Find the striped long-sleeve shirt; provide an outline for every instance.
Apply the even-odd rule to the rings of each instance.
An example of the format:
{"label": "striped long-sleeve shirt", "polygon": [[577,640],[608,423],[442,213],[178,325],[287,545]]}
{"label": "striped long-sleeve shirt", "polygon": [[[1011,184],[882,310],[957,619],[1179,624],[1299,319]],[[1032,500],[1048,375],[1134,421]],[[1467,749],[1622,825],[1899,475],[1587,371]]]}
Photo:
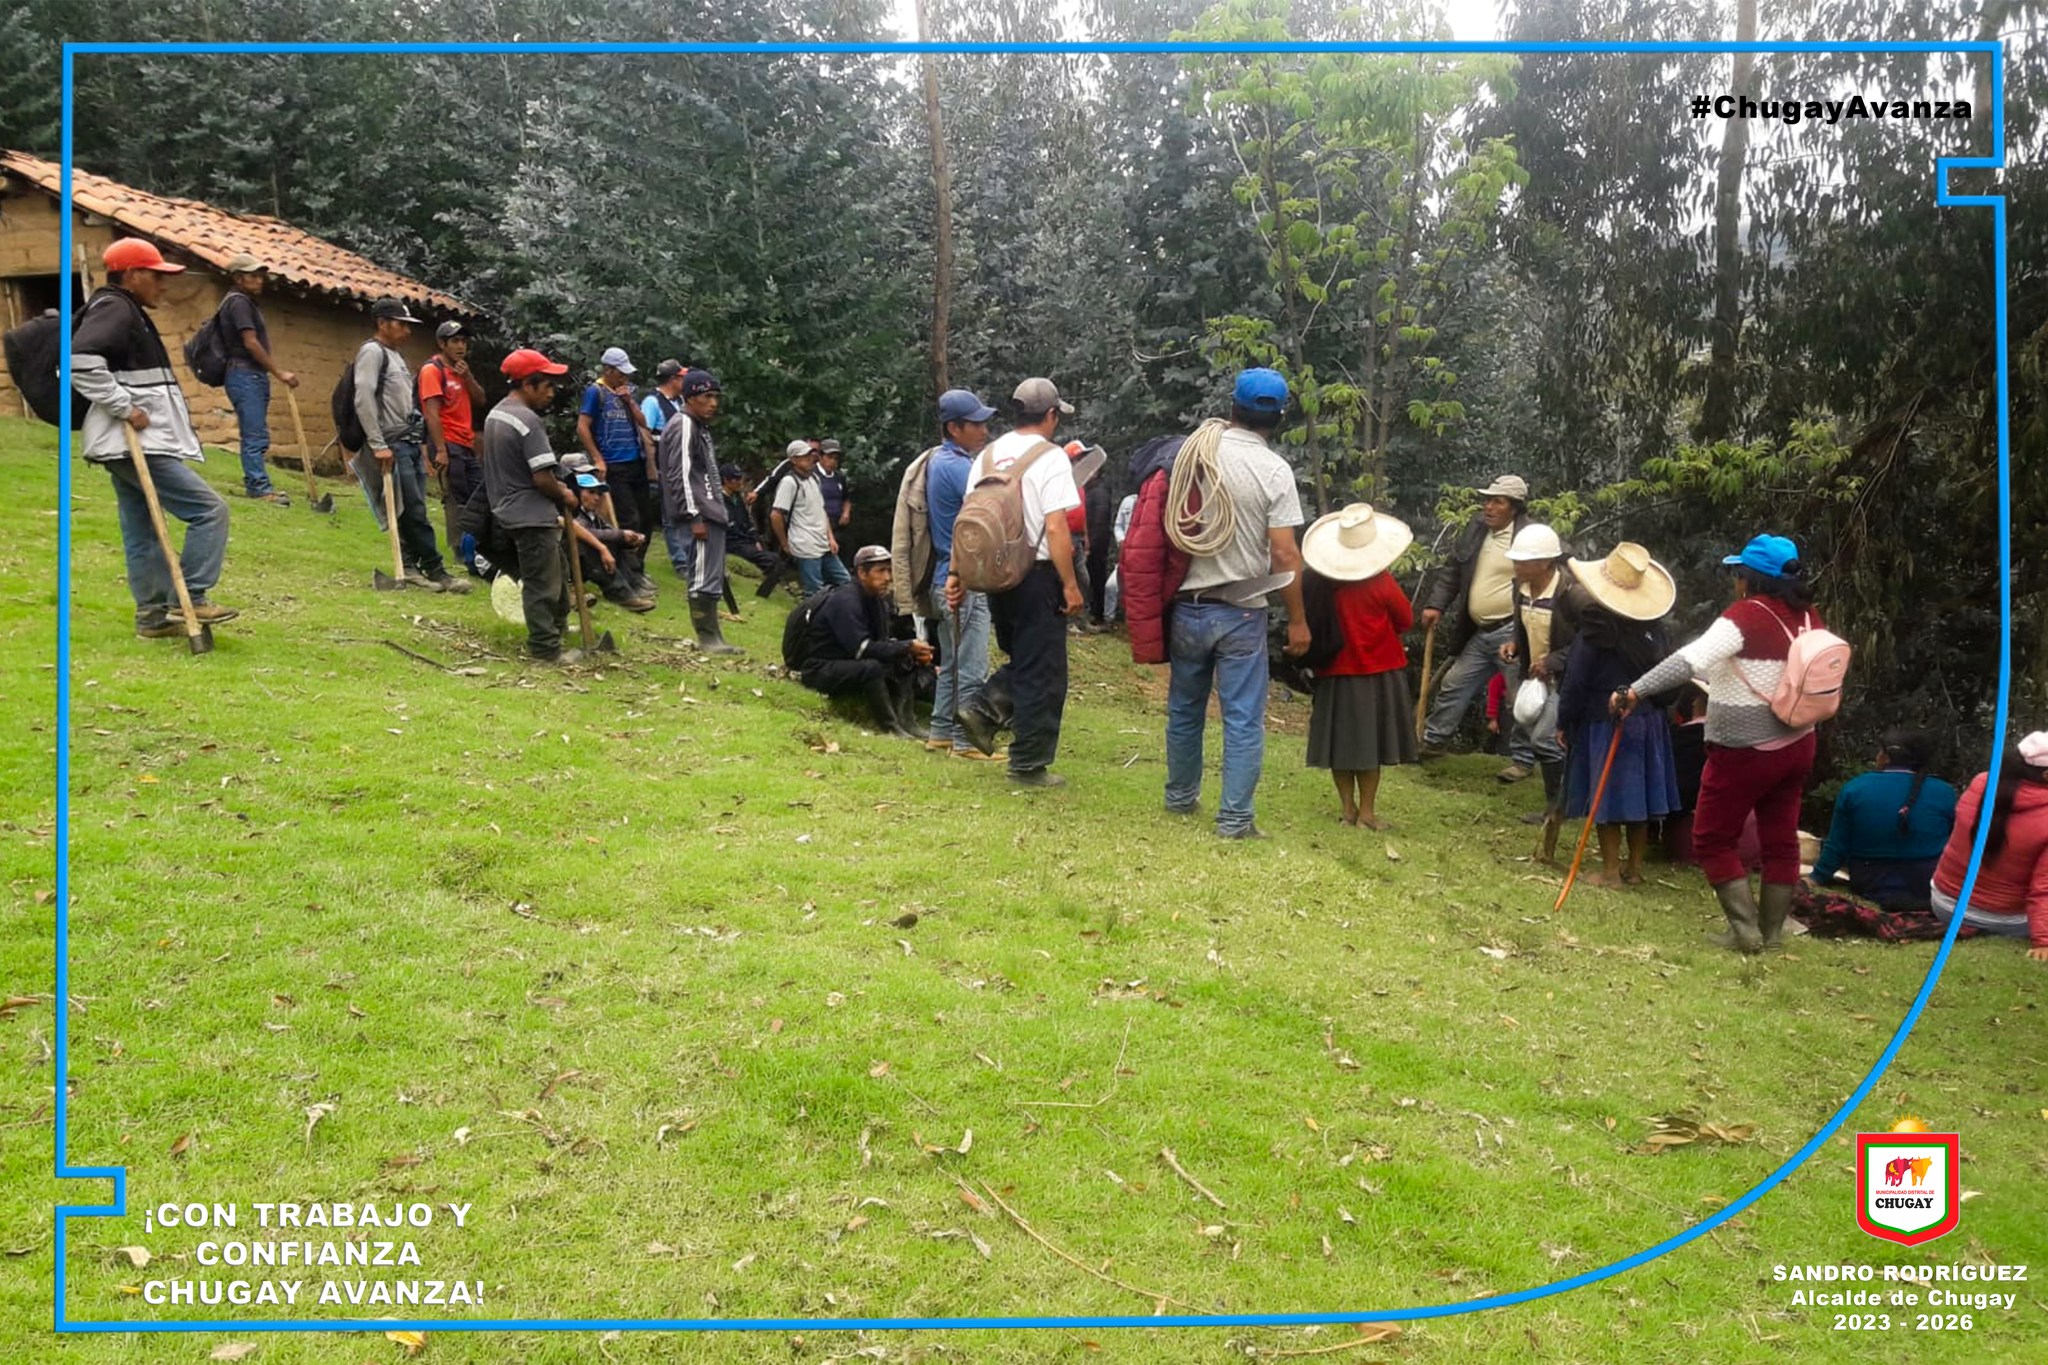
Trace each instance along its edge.
{"label": "striped long-sleeve shirt", "polygon": [[1746,749],[1791,742],[1804,732],[1781,724],[1768,704],[1783,678],[1792,635],[1805,626],[1823,625],[1816,612],[1796,612],[1774,598],[1757,596],[1735,601],[1704,633],[1643,674],[1630,687],[1641,698],[1673,690],[1696,676],[1705,678],[1709,694],[1705,739],[1710,744]]}

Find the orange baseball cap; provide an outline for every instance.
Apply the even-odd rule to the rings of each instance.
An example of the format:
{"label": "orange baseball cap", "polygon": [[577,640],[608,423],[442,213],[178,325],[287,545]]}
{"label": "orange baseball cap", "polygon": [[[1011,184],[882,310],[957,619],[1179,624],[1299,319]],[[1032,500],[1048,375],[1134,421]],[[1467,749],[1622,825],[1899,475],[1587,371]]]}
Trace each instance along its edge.
{"label": "orange baseball cap", "polygon": [[540,351],[530,348],[521,348],[510,353],[501,364],[501,372],[515,383],[536,375],[564,375],[568,368],[565,364],[551,361]]}
{"label": "orange baseball cap", "polygon": [[114,240],[102,252],[103,264],[111,273],[144,268],[160,273],[182,273],[187,267],[167,262],[154,244],[142,238],[131,237]]}

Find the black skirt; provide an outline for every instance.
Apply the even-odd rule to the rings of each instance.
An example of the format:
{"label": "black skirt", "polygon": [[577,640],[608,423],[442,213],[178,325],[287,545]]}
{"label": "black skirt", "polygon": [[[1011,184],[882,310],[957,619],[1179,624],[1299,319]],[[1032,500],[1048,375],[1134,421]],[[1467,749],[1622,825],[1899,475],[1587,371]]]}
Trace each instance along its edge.
{"label": "black skirt", "polygon": [[1324,677],[1317,680],[1307,742],[1307,765],[1314,768],[1356,771],[1417,762],[1413,707],[1404,670],[1395,669],[1373,674]]}

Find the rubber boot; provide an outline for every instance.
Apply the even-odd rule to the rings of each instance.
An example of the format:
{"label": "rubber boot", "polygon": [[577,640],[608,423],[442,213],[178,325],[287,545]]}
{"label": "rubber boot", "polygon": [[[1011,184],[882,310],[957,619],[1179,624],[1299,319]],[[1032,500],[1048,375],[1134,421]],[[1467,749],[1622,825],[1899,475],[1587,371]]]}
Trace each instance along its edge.
{"label": "rubber boot", "polygon": [[718,615],[718,601],[714,598],[693,597],[689,599],[691,617],[700,648],[704,653],[714,655],[741,655],[745,652],[742,648],[723,642]]}
{"label": "rubber boot", "polygon": [[1759,895],[1759,921],[1763,950],[1768,951],[1782,951],[1784,926],[1790,910],[1795,888],[1789,884],[1763,883]]}
{"label": "rubber boot", "polygon": [[886,677],[876,677],[863,684],[862,694],[870,710],[874,727],[879,734],[895,734],[898,723],[892,690]]}
{"label": "rubber boot", "polygon": [[915,712],[915,691],[913,675],[906,674],[891,680],[890,688],[895,724],[891,727],[892,733],[921,742],[931,739],[930,731],[918,722]]}
{"label": "rubber boot", "polygon": [[1759,910],[1753,898],[1747,875],[1718,884],[1713,888],[1730,926],[1728,932],[1707,935],[1716,945],[1746,954],[1755,954],[1762,950],[1763,942],[1759,924]]}

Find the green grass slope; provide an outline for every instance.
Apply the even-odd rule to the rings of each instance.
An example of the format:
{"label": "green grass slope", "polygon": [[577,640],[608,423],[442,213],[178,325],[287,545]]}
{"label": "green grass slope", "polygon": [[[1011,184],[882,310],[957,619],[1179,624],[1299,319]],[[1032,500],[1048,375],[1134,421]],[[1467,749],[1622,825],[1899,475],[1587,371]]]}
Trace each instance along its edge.
{"label": "green grass slope", "polygon": [[[1554,916],[1555,876],[1529,862],[1528,792],[1499,789],[1478,757],[1390,773],[1380,802],[1393,834],[1338,828],[1326,779],[1301,765],[1302,703],[1278,702],[1259,807],[1270,841],[1233,845],[1163,813],[1160,683],[1111,638],[1078,640],[1058,792],[1015,793],[996,768],[925,755],[771,674],[785,602],[744,602],[746,660],[714,667],[692,655],[678,586],[644,619],[600,608],[624,653],[593,668],[535,670],[484,599],[370,591],[384,546],[353,487],[338,487],[333,517],[236,501],[222,602],[243,608],[208,657],[133,637],[107,477],[73,465],[69,1159],[127,1167],[131,1217],[71,1222],[67,1310],[75,1321],[263,1317],[277,1310],[149,1307],[132,1291],[155,1279],[303,1280],[300,1316],[526,1318],[1029,1316],[1394,1309],[1514,1291],[1604,1265],[1684,1229],[1753,1185],[1807,1139],[1881,1051],[1934,949],[1802,940],[1784,957],[1739,961],[1702,942],[1716,914],[1695,872],[1664,868],[1635,892],[1580,891]],[[1847,1134],[1914,1112],[1962,1134],[1969,1199],[1959,1232],[1909,1253],[1856,1229],[1846,1135],[1732,1224],[1653,1264],[1572,1294],[1480,1316],[1411,1323],[1396,1342],[1330,1351],[1340,1361],[2038,1361],[2048,1297],[2032,1285],[1964,1333],[1833,1331],[1834,1309],[1795,1307],[1775,1263],[2030,1263],[2048,1259],[2041,970],[2007,942],[1961,946],[1914,1037]],[[105,1183],[52,1180],[56,462],[49,428],[0,420],[0,627],[13,713],[1,754],[0,992],[19,999],[0,1012],[0,1358],[196,1362],[224,1343],[256,1342],[252,1361],[351,1364],[402,1357],[381,1334],[50,1336],[53,1202],[103,1199]],[[428,1335],[429,1361],[1215,1360],[1344,1346],[1351,1328]],[[245,1271],[202,1267],[199,1243],[346,1235],[146,1228],[141,1212],[163,1203],[426,1203],[418,1269]],[[310,1308],[323,1281],[480,1283],[480,1309]],[[1754,1126],[1750,1140],[1645,1153],[1650,1115]],[[230,457],[204,467],[227,490]]]}

